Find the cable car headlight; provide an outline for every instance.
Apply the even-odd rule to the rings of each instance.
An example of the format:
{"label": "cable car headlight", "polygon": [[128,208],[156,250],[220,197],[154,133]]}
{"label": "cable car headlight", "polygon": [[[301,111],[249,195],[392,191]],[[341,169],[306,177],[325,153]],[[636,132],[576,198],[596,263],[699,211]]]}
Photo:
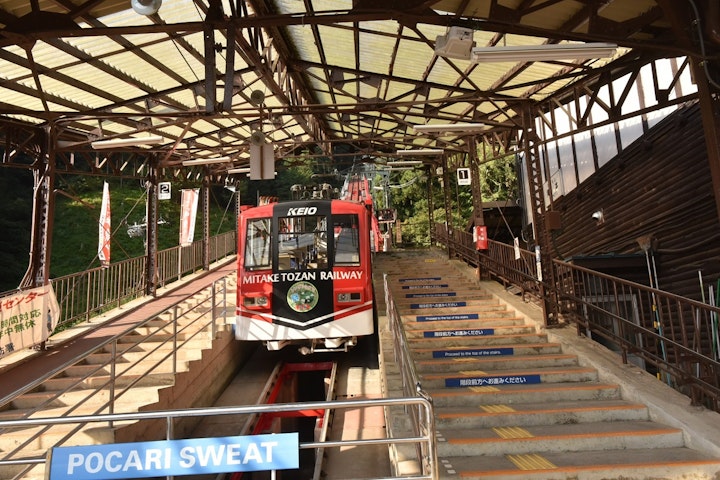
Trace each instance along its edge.
{"label": "cable car headlight", "polygon": [[245,296],[243,299],[243,305],[248,308],[263,308],[269,306],[269,301],[266,295],[261,295],[259,296]]}
{"label": "cable car headlight", "polygon": [[337,294],[337,303],[349,303],[353,302],[354,303],[362,301],[362,296],[360,292],[342,292]]}

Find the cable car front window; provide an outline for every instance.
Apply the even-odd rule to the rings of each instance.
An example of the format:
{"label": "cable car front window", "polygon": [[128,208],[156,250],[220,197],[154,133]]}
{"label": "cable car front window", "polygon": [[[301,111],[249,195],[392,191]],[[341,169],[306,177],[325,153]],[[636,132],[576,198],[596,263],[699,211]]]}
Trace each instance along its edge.
{"label": "cable car front window", "polygon": [[334,265],[356,266],[360,264],[360,239],[359,234],[360,230],[359,225],[358,216],[354,214],[333,215],[335,250],[335,258]]}
{"label": "cable car front window", "polygon": [[280,232],[278,236],[278,271],[323,269],[328,267],[327,254],[327,224],[326,217],[322,215],[310,215],[306,216],[280,217],[279,222]]}
{"label": "cable car front window", "polygon": [[246,242],[244,258],[244,263],[246,269],[271,268],[271,254],[270,244],[271,218],[263,218],[261,219],[252,219],[247,222],[246,237]]}

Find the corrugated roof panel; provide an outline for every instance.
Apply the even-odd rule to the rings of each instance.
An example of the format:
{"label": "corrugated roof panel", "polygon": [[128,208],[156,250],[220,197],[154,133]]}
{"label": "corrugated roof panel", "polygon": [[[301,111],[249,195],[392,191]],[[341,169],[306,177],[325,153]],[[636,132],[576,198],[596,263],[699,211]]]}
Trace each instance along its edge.
{"label": "corrugated roof panel", "polygon": [[[42,103],[38,97],[28,95],[0,86],[0,104],[7,104],[21,108],[35,111],[37,110],[42,111],[43,109]],[[33,86],[24,82],[19,82],[20,84],[29,88]]]}
{"label": "corrugated roof panel", "polygon": [[[76,110],[80,111],[98,108],[107,104],[107,99],[88,92],[88,91],[65,83],[46,76],[40,76],[40,82],[44,91],[48,94],[69,100],[60,106],[62,110]],[[75,104],[79,105],[73,106]]]}
{"label": "corrugated roof panel", "polygon": [[355,68],[355,48],[354,35],[352,31],[348,29],[337,28],[329,26],[319,25],[318,29],[323,40],[323,47],[327,62],[345,68]]}
{"label": "corrugated roof panel", "polygon": [[309,26],[288,26],[288,32],[293,40],[293,44],[297,50],[300,59],[312,62],[320,63],[321,59],[318,51],[315,42],[312,32],[312,28]]}
{"label": "corrugated roof panel", "polygon": [[[123,99],[131,99],[146,94],[146,92],[125,81],[119,79],[115,76],[89,64],[82,64],[65,68],[61,70],[64,74],[73,78],[77,78],[92,85],[93,87],[110,93],[114,96]],[[111,105],[110,100],[106,104]]]}

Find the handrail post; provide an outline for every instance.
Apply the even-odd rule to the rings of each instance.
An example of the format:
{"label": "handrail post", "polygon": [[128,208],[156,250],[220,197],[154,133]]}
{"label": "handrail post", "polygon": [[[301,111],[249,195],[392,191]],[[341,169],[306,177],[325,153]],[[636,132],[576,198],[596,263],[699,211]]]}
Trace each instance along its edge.
{"label": "handrail post", "polygon": [[176,304],[173,308],[173,314],[172,318],[173,326],[173,346],[172,361],[173,375],[177,374],[177,358],[178,336],[178,307]]}
{"label": "handrail post", "polygon": [[[109,403],[108,407],[110,415],[114,413],[115,394],[116,376],[116,369],[117,347],[118,340],[117,339],[112,342],[111,352],[110,377],[110,382]],[[110,422],[110,427],[113,427],[113,421]]]}

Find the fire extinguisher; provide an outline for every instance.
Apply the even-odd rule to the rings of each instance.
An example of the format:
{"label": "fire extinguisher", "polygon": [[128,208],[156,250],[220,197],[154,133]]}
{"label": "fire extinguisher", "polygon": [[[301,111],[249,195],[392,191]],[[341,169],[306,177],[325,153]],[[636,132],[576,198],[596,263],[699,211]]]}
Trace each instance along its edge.
{"label": "fire extinguisher", "polygon": [[487,250],[488,248],[487,227],[484,225],[475,225],[473,231],[473,238],[477,250]]}

